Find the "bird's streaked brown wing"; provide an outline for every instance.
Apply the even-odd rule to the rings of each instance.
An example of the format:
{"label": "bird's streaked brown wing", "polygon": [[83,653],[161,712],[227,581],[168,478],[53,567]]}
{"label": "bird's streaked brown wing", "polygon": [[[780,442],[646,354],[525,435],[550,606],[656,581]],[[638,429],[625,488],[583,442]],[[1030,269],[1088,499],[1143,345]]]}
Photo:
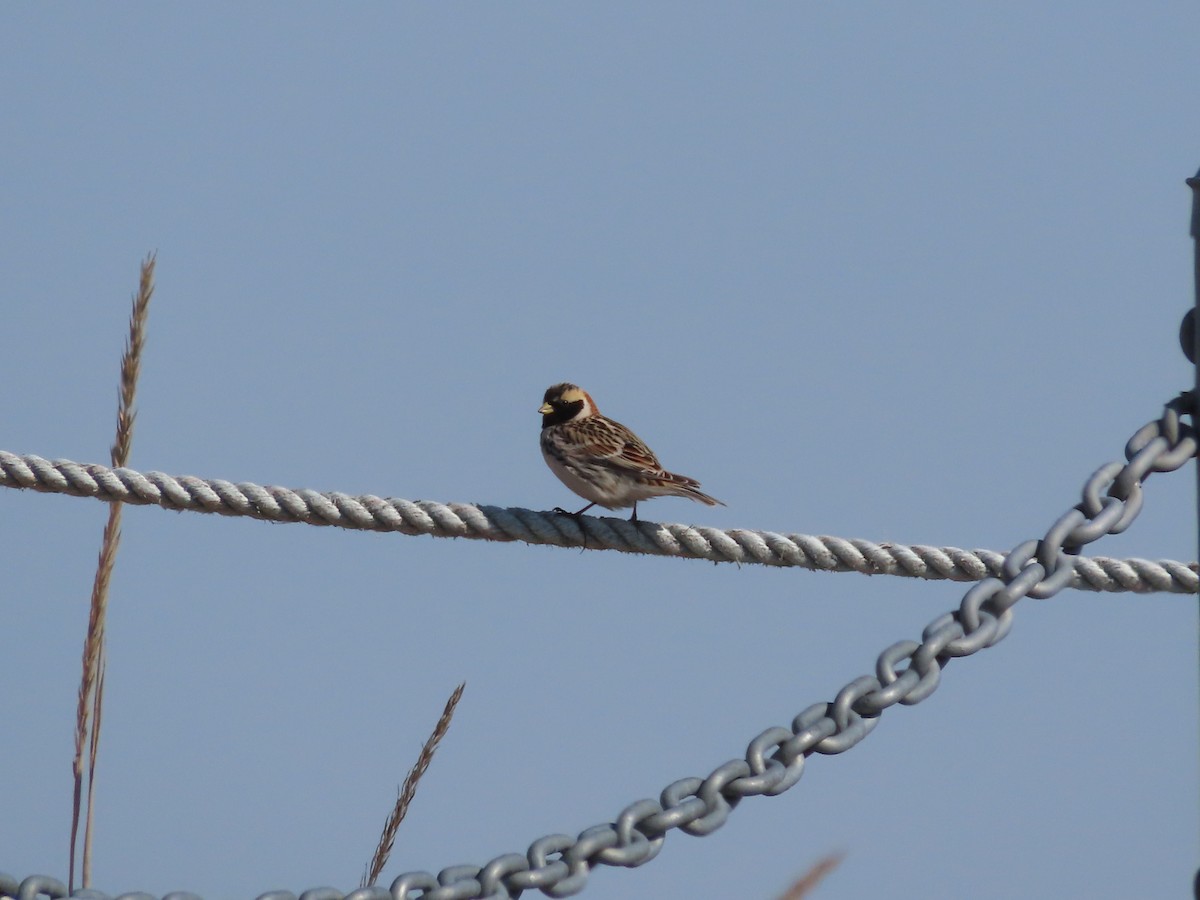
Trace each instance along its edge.
{"label": "bird's streaked brown wing", "polygon": [[662,467],[652,450],[627,427],[601,416],[594,416],[579,422],[576,429],[579,446],[582,452],[615,467],[649,475],[661,473]]}

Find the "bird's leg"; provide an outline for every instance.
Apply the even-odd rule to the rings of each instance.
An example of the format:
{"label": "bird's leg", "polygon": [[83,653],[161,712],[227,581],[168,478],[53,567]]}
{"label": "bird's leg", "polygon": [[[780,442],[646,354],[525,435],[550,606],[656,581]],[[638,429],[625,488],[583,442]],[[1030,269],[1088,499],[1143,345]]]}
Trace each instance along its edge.
{"label": "bird's leg", "polygon": [[[593,502],[584,507],[580,510],[576,512],[571,512],[560,507],[555,507],[553,512],[571,517],[577,519],[585,512],[596,504]],[[583,539],[582,549],[587,549],[587,535],[581,524],[580,529]]]}
{"label": "bird's leg", "polygon": [[631,517],[629,521],[633,523],[638,523],[637,512],[637,501],[634,502],[633,511]]}

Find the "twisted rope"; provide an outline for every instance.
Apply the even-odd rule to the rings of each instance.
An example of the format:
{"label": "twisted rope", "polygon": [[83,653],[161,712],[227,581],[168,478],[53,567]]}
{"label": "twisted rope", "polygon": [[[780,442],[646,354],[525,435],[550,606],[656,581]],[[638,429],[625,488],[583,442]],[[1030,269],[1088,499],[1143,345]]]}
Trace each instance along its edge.
{"label": "twisted rope", "polygon": [[[620,518],[565,515],[522,508],[381,498],[373,495],[356,496],[225,481],[76,463],[0,451],[0,486],[190,511],[363,530],[583,548],[784,567],[792,566],[831,572],[854,572],[969,582],[1002,575],[1005,554],[993,551],[873,542],[859,539],[628,521]],[[1197,563],[1081,556],[1068,586],[1091,591],[1198,593]]]}

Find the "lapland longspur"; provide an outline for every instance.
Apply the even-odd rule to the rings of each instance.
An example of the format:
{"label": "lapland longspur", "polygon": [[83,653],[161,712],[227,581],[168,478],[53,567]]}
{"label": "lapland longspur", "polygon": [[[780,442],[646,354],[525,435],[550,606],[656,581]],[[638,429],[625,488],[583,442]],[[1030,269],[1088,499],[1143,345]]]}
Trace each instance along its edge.
{"label": "lapland longspur", "polygon": [[542,415],[541,448],[545,461],[558,478],[575,493],[591,502],[573,515],[579,515],[598,504],[609,509],[634,508],[630,521],[637,521],[637,501],[663,496],[682,496],[710,505],[725,504],[699,490],[699,481],[666,471],[650,448],[627,427],[601,414],[589,394],[574,384],[562,382],[547,389],[539,411]]}

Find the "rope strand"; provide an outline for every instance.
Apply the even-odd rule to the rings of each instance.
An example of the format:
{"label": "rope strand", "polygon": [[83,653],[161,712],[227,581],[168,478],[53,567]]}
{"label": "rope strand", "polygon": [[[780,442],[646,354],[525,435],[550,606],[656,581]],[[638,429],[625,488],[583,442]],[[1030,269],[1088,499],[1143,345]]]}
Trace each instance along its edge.
{"label": "rope strand", "polygon": [[[763,531],[716,528],[588,516],[578,517],[513,507],[391,499],[225,481],[76,463],[0,451],[0,486],[94,498],[105,501],[286,522],[439,537],[455,537],[702,559],[711,561],[968,582],[1001,574],[1005,554],[998,552]],[[1069,587],[1091,591],[1198,593],[1197,563],[1080,556]]]}

